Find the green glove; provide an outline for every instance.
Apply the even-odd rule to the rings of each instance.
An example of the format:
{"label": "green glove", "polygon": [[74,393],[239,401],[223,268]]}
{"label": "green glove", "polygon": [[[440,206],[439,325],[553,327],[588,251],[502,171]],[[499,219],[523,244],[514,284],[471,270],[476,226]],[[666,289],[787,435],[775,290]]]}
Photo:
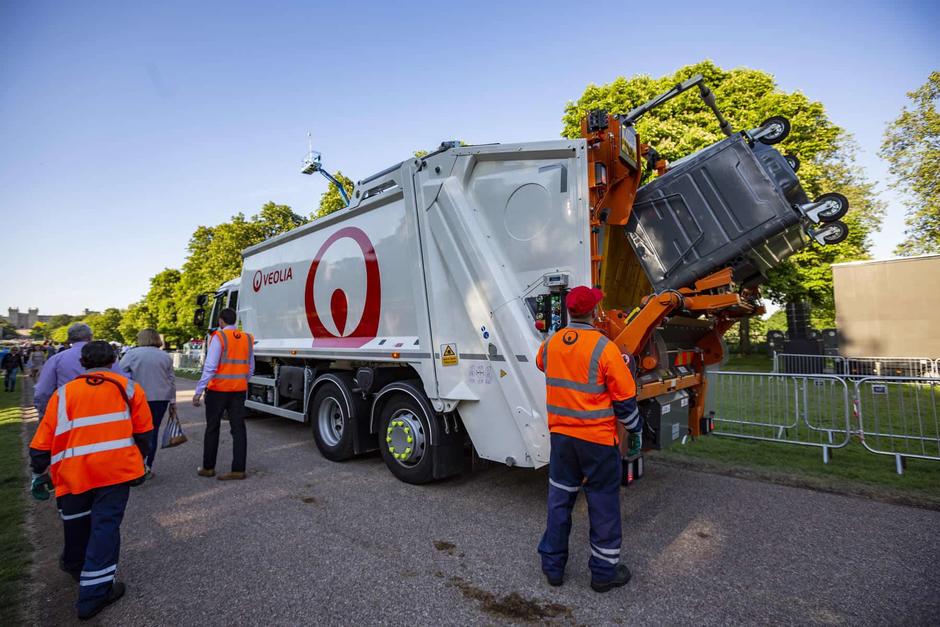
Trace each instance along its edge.
{"label": "green glove", "polygon": [[49,500],[51,495],[50,490],[54,488],[54,486],[48,474],[45,473],[36,475],[35,472],[32,476],[31,489],[31,494],[34,499],[41,501]]}
{"label": "green glove", "polygon": [[642,445],[642,437],[641,433],[630,433],[628,437],[628,457],[635,457],[640,454]]}

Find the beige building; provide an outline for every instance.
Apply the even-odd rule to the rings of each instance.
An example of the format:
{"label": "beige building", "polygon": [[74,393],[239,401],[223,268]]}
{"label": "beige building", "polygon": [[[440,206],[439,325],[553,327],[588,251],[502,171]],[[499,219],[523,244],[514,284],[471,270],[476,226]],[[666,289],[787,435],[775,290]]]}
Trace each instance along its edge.
{"label": "beige building", "polygon": [[840,354],[850,357],[907,357],[940,358],[940,258],[940,254],[923,256],[834,264],[833,269],[835,295],[836,323],[840,336]]}

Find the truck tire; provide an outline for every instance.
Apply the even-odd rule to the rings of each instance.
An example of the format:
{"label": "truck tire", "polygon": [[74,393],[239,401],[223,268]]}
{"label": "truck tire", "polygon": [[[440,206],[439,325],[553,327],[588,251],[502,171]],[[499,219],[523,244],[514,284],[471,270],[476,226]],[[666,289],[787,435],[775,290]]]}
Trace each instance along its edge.
{"label": "truck tire", "polygon": [[431,425],[425,410],[417,401],[404,394],[397,394],[384,404],[379,419],[378,440],[382,457],[390,471],[401,481],[412,484],[423,484],[433,481],[434,462],[433,457],[434,451],[430,444]]}
{"label": "truck tire", "polygon": [[332,461],[344,461],[354,456],[354,438],[355,426],[349,412],[349,391],[341,389],[340,385],[332,381],[327,381],[320,386],[314,396],[311,405],[310,421],[316,446],[325,458]]}

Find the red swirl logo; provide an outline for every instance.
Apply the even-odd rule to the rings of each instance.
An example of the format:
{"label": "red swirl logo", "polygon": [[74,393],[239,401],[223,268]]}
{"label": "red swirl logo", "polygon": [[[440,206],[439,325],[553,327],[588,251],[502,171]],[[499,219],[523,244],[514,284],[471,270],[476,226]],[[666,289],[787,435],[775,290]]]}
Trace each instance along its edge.
{"label": "red swirl logo", "polygon": [[[336,347],[360,347],[376,337],[378,329],[381,305],[381,284],[379,268],[374,246],[364,231],[356,227],[345,227],[331,235],[321,246],[312,262],[307,276],[305,290],[305,307],[308,324],[313,338],[313,346]],[[348,298],[346,292],[340,288],[334,290],[330,298],[330,315],[339,335],[334,334],[324,326],[321,314],[317,309],[314,294],[314,290],[321,261],[325,253],[338,241],[346,238],[351,239],[359,246],[365,262],[366,276],[365,301],[361,318],[353,329],[347,333],[347,329],[352,326],[347,319],[348,315]]]}
{"label": "red swirl logo", "polygon": [[260,270],[255,273],[253,278],[252,285],[254,291],[257,292],[261,289],[263,278]]}

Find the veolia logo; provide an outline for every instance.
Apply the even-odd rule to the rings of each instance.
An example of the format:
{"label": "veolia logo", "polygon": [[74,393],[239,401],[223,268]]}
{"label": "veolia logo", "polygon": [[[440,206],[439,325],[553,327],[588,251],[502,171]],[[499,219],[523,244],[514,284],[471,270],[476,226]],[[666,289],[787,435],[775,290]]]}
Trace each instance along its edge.
{"label": "veolia logo", "polygon": [[275,284],[287,281],[292,279],[292,269],[289,265],[288,267],[274,270],[264,273],[261,271],[256,271],[252,281],[252,287],[255,292],[259,292],[263,286]]}
{"label": "veolia logo", "polygon": [[[377,336],[381,305],[381,284],[379,268],[374,247],[366,233],[357,227],[345,227],[331,235],[321,246],[312,262],[306,279],[305,296],[305,306],[308,323],[313,339],[313,346],[336,347],[360,347]],[[349,307],[349,298],[346,291],[340,286],[333,290],[329,300],[330,312],[318,312],[314,290],[320,280],[329,288],[336,277],[331,277],[327,267],[321,268],[321,260],[334,244],[343,239],[351,239],[358,247],[365,265],[365,287],[361,318],[357,321],[348,321]],[[329,315],[336,332],[326,329],[323,315]],[[340,281],[356,280],[353,276],[339,275]],[[348,286],[358,288],[362,286]]]}

